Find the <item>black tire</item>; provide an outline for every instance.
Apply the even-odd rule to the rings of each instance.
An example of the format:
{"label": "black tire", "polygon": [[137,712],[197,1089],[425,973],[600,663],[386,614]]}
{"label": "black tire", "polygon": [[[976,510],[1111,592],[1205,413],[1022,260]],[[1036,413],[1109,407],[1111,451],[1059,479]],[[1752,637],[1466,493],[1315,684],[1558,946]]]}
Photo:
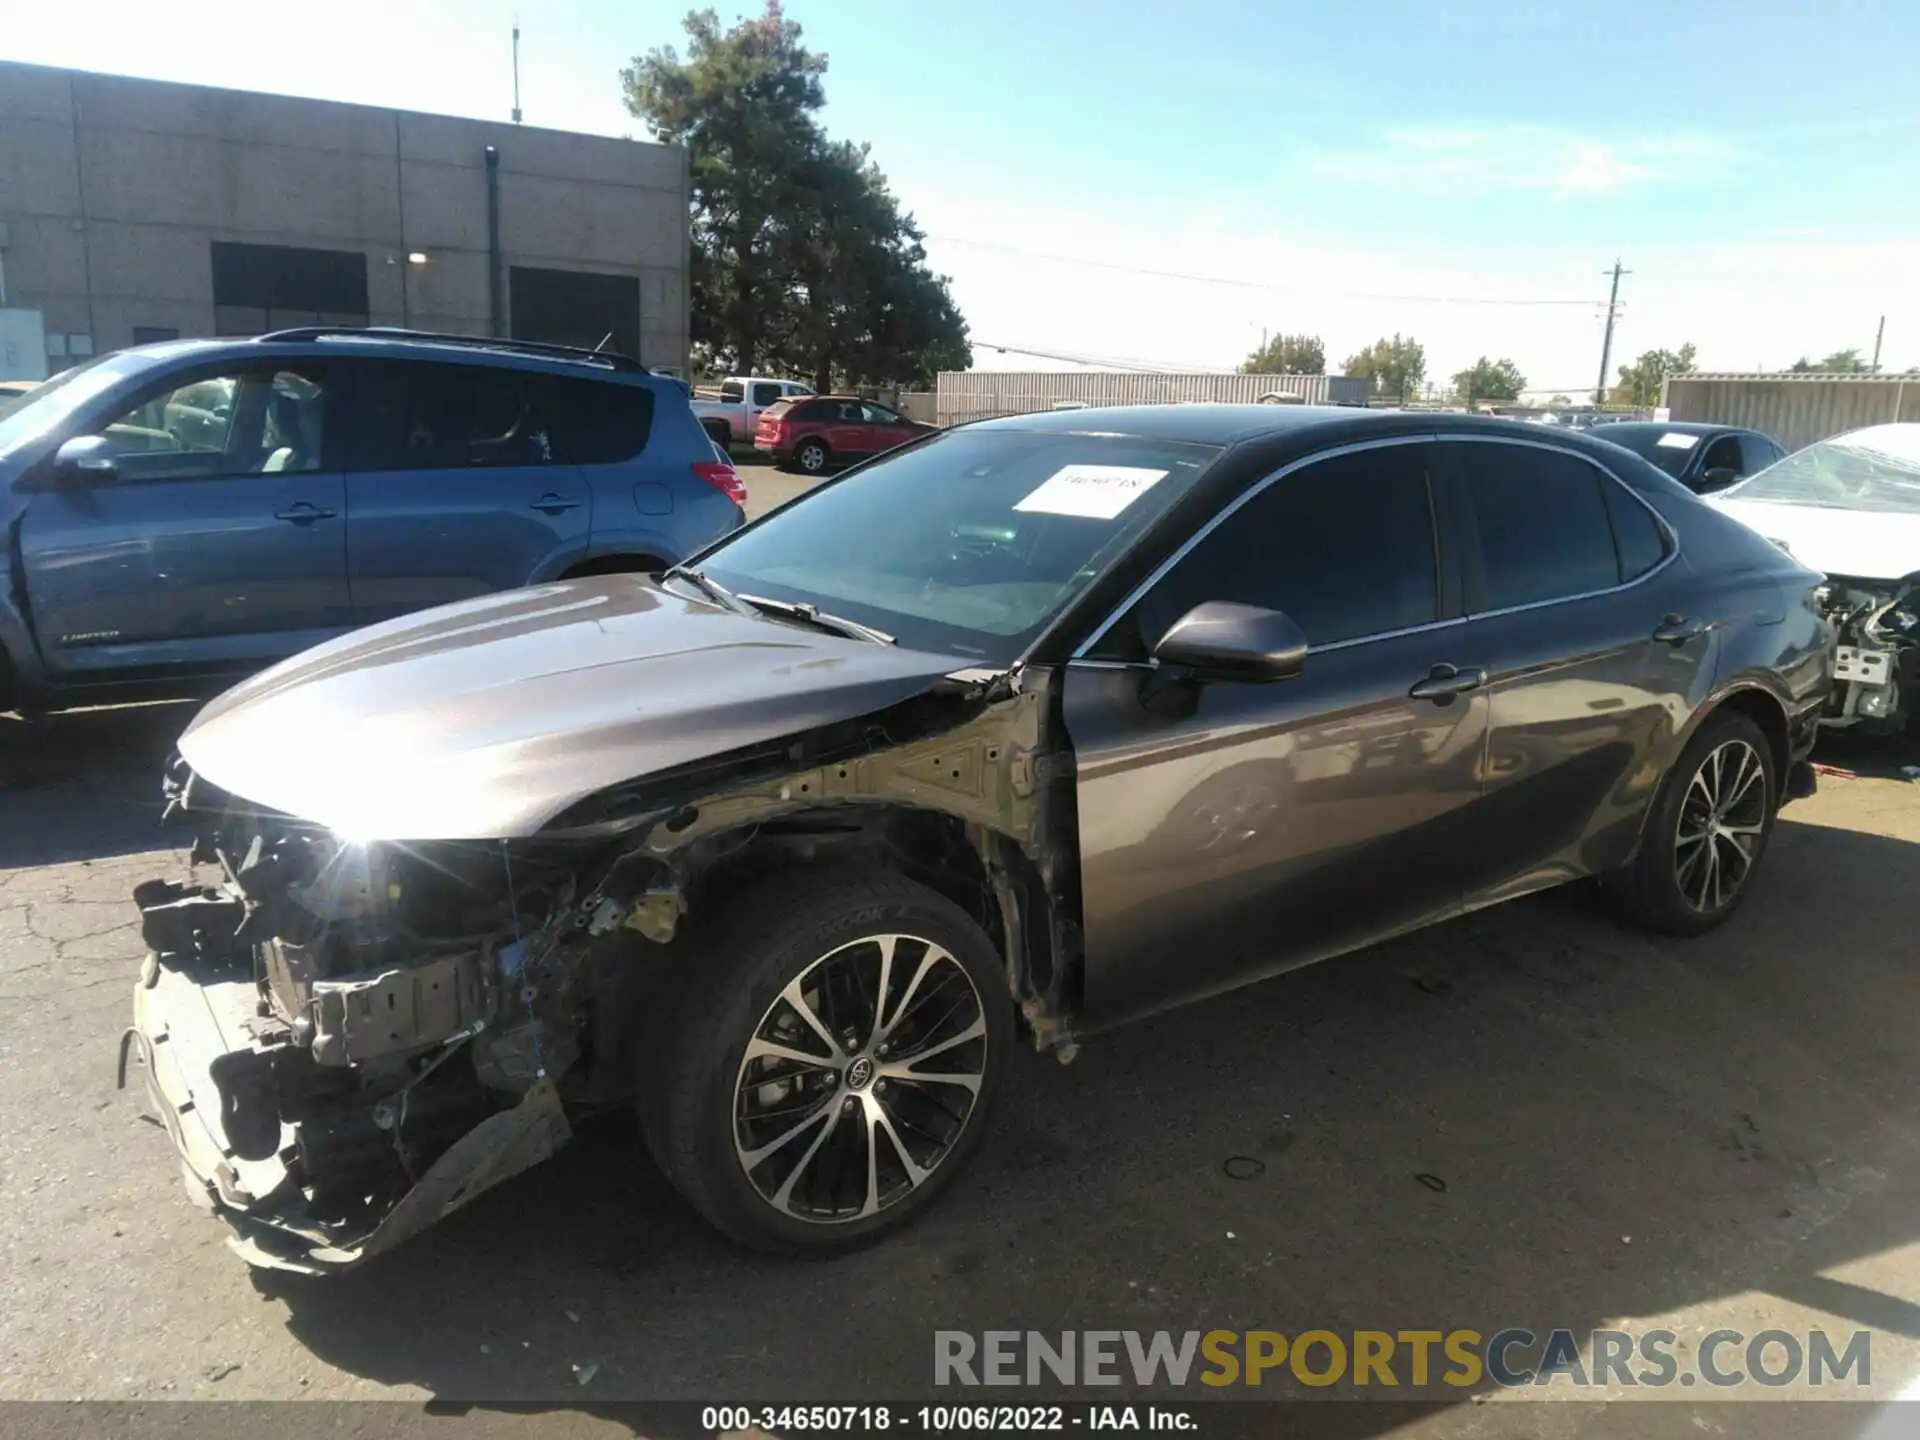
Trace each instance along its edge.
{"label": "black tire", "polygon": [[[1001,959],[980,927],[951,901],[893,872],[875,870],[791,873],[742,897],[713,933],[698,941],[678,993],[653,1014],[639,1060],[638,1105],[647,1146],[681,1196],[717,1229],[749,1248],[799,1256],[850,1251],[906,1223],[945,1189],[979,1143],[1016,1037]],[[886,994],[896,1008],[889,1025],[862,1014],[859,971],[870,966],[874,977],[892,975]],[[834,1061],[809,1029],[822,1015],[845,1044]],[[894,1043],[889,1036],[916,1036],[927,1014],[952,1000],[959,1009],[917,1038]],[[749,1058],[748,1049],[778,1038],[784,1054]],[[880,936],[897,936],[882,970]],[[787,1059],[796,1049],[819,1058],[809,1066]],[[808,1013],[804,1018],[782,992],[798,994]],[[934,1057],[930,1045],[950,1057],[920,1071]],[[964,1112],[943,1138],[952,1108]],[[964,975],[979,1010],[972,1018]],[[927,1082],[928,1073],[951,1074],[948,1081]],[[853,975],[853,989],[834,978]]]}
{"label": "black tire", "polygon": [[[1638,856],[1608,887],[1629,920],[1658,933],[1680,936],[1700,935],[1725,921],[1752,887],[1752,877],[1764,858],[1779,803],[1780,781],[1771,744],[1754,720],[1736,711],[1721,710],[1706,718],[1667,776],[1647,822]],[[1751,768],[1757,762],[1757,780],[1735,766]],[[1705,824],[1711,816],[1725,831]]]}
{"label": "black tire", "polygon": [[809,438],[800,442],[793,451],[793,467],[801,473],[811,475],[824,475],[831,461],[831,453],[825,442],[816,438]]}

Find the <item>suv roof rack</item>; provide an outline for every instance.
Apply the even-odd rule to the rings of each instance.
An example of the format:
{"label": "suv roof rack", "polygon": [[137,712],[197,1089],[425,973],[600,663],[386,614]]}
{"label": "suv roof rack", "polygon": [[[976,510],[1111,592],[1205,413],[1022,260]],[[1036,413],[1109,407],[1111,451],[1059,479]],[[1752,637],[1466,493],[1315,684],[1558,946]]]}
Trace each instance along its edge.
{"label": "suv roof rack", "polygon": [[617,371],[642,374],[650,373],[644,365],[621,352],[598,350],[527,340],[424,331],[400,327],[372,326],[315,326],[278,330],[254,337],[261,342],[306,342],[338,337],[407,340],[601,364]]}

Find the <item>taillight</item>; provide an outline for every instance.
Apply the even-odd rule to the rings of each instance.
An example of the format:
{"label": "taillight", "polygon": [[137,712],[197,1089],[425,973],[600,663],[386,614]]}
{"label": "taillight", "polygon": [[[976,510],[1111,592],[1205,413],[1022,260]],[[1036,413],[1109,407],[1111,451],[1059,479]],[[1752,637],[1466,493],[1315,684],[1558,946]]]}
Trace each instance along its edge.
{"label": "taillight", "polygon": [[748,498],[747,486],[733,464],[716,459],[711,461],[694,462],[691,468],[696,476],[722,493],[744,509]]}

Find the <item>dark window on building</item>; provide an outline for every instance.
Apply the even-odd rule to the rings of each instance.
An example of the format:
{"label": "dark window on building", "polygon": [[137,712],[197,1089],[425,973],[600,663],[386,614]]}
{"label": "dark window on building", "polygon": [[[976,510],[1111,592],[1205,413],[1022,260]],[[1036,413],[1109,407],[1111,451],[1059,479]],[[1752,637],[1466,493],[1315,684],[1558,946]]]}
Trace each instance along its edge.
{"label": "dark window on building", "polygon": [[364,253],[212,241],[211,254],[216,332],[223,335],[262,333],[269,330],[311,325],[366,325],[369,317],[367,262]]}
{"label": "dark window on building", "polygon": [[177,327],[152,326],[134,326],[132,332],[132,343],[137,346],[175,340],[179,338],[179,331]]}
{"label": "dark window on building", "polygon": [[349,467],[357,471],[485,468],[608,463],[634,458],[646,445],[653,411],[653,394],[643,387],[502,368],[369,361],[357,367],[356,403],[349,419]]}
{"label": "dark window on building", "polygon": [[1476,611],[1497,610],[1604,590],[1619,584],[1620,570],[1599,471],[1576,457],[1533,446],[1478,442],[1458,444],[1478,540],[1478,568],[1469,563],[1469,608]]}
{"label": "dark window on building", "polygon": [[1602,480],[1602,495],[1611,522],[1619,563],[1619,578],[1623,582],[1633,579],[1655,567],[1666,555],[1666,537],[1646,505],[1636,499],[1621,485],[1608,480]]}
{"label": "dark window on building", "polygon": [[1128,621],[1116,627],[1119,658],[1141,659],[1175,621],[1204,601],[1232,601],[1284,611],[1299,625],[1314,646],[1417,627],[1438,618],[1436,551],[1424,445],[1410,444],[1371,449],[1318,462],[1275,482],[1225,519],[1144,597]]}
{"label": "dark window on building", "polygon": [[510,270],[510,326],[512,338],[593,349],[601,347],[640,359],[640,293],[638,277],[513,266]]}

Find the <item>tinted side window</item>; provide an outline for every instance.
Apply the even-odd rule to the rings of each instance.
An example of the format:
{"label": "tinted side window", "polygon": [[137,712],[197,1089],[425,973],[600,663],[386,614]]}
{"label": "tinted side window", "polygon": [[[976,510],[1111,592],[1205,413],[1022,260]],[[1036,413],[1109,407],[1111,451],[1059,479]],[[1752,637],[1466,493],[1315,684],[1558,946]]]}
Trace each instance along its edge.
{"label": "tinted side window", "polygon": [[1517,444],[1468,442],[1456,446],[1477,531],[1479,565],[1468,558],[1468,602],[1470,611],[1496,610],[1603,590],[1618,585],[1620,572],[1599,470],[1574,456]]}
{"label": "tinted side window", "polygon": [[900,416],[885,407],[869,402],[863,402],[861,406],[865,423],[883,425],[898,425],[902,423]]}
{"label": "tinted side window", "polygon": [[329,385],[325,366],[269,366],[198,377],[150,391],[139,403],[111,418],[100,428],[115,455],[120,479],[127,482],[193,479],[314,471],[331,466],[331,458],[324,453]]}
{"label": "tinted side window", "polygon": [[551,439],[557,458],[577,464],[604,464],[630,460],[639,455],[647,443],[654,406],[654,392],[642,386],[548,376],[529,376],[535,389],[545,391],[552,397],[546,409],[551,421]]}
{"label": "tinted side window", "polygon": [[432,364],[368,362],[360,368],[357,403],[349,423],[349,467],[359,471],[399,469],[409,470],[529,466],[563,463],[552,436],[555,386],[546,383],[550,377],[502,368]]}
{"label": "tinted side window", "polygon": [[782,388],[779,384],[763,383],[753,386],[753,404],[758,407],[770,406],[780,398]]}
{"label": "tinted side window", "polygon": [[1743,463],[1740,438],[1735,436],[1723,436],[1711,442],[1700,463],[1700,473],[1717,468],[1725,468],[1740,471]]}
{"label": "tinted side window", "polygon": [[1233,601],[1285,611],[1315,646],[1428,624],[1438,618],[1436,551],[1424,445],[1408,444],[1361,451],[1308,465],[1267,487],[1221,523],[1144,597],[1128,623],[1116,627],[1118,652],[1123,658],[1142,659],[1169,627],[1193,606],[1209,600]]}
{"label": "tinted side window", "polygon": [[1602,494],[1611,524],[1618,558],[1619,578],[1623,582],[1636,578],[1657,566],[1666,555],[1666,537],[1646,505],[1637,500],[1621,485],[1603,479]]}
{"label": "tinted side window", "polygon": [[1780,457],[1780,452],[1770,441],[1758,435],[1749,434],[1739,437],[1745,458],[1744,474],[1751,475],[1776,462]]}

